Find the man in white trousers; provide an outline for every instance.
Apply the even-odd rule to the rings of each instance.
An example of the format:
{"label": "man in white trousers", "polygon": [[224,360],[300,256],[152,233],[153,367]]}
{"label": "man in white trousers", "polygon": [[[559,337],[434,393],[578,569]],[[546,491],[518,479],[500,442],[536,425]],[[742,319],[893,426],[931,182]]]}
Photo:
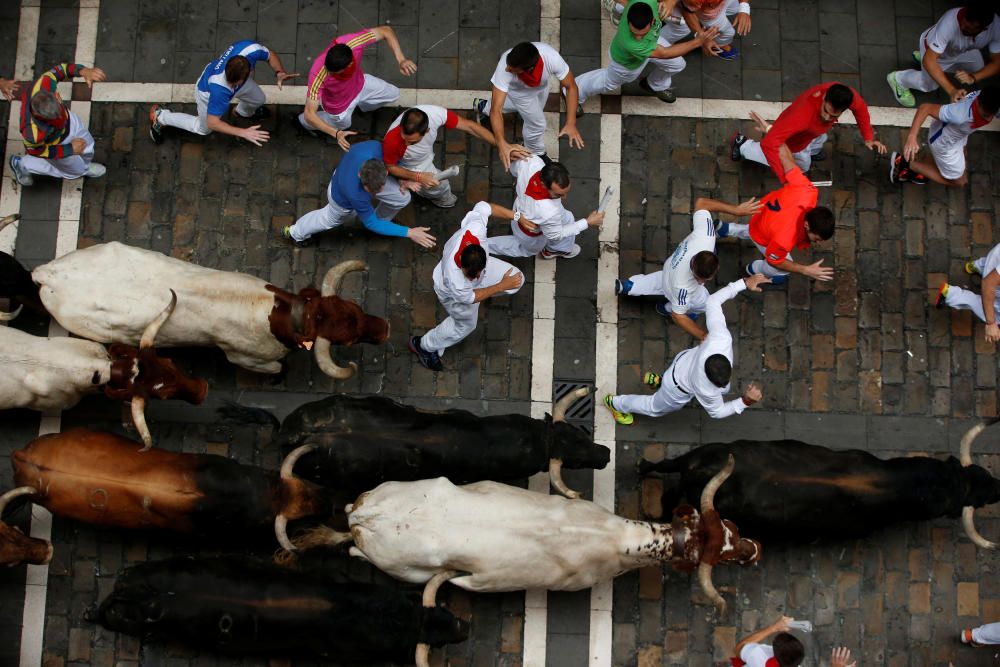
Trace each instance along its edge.
{"label": "man in white trousers", "polygon": [[198,112],[197,116],[167,110],[159,105],[153,105],[150,110],[150,137],[154,143],[161,144],[164,138],[163,127],[175,127],[195,134],[204,135],[216,132],[237,137],[259,146],[269,139],[269,132],[260,129],[260,125],[238,127],[222,120],[233,100],[238,102],[233,112],[236,117],[246,120],[258,120],[267,116],[264,106],[267,97],[253,79],[255,65],[262,60],[267,62],[274,70],[279,90],[285,80],[299,75],[286,73],[277,53],[252,40],[241,40],[229,46],[219,58],[209,63],[196,84],[195,97]]}
{"label": "man in white trousers", "polygon": [[655,417],[659,417],[679,410],[693,398],[697,399],[712,418],[721,419],[741,412],[763,398],[759,384],[751,381],[741,397],[726,402],[723,397],[729,393],[732,373],[733,345],[721,305],[745,289],[760,291],[760,284],[770,280],[760,273],[743,279],[735,281],[717,291],[706,300],[707,337],[697,346],[683,351],[676,355],[661,377],[654,372],[647,372],[644,378],[646,384],[656,389],[653,395],[605,395],[604,403],[617,423],[628,426],[634,422],[633,413]]}
{"label": "man in white trousers", "polygon": [[1000,342],[1000,328],[997,323],[1000,316],[1000,243],[992,248],[986,256],[966,263],[964,269],[970,275],[982,275],[981,295],[966,289],[945,282],[940,286],[935,304],[939,308],[946,306],[957,309],[970,309],[982,321],[986,323],[985,337],[988,342]]}
{"label": "man in white trousers", "polygon": [[756,212],[760,205],[756,198],[734,205],[708,198],[698,198],[695,203],[692,231],[677,247],[671,256],[664,262],[662,270],[647,274],[637,274],[628,279],[615,281],[615,295],[636,297],[658,295],[666,298],[655,306],[657,313],[672,320],[685,331],[698,340],[704,340],[707,334],[694,321],[704,311],[709,294],[705,284],[716,276],[719,264],[715,251],[716,243],[716,224],[712,217],[712,212],[720,212],[738,216],[749,216]]}
{"label": "man in white trousers", "polygon": [[500,158],[507,170],[521,147],[506,142],[503,113],[516,111],[522,117],[524,150],[539,156],[546,154],[544,139],[546,127],[544,108],[548,98],[548,85],[550,77],[556,78],[560,83],[566,99],[566,122],[556,138],[567,136],[570,146],[582,149],[585,144],[577,128],[578,92],[576,81],[567,63],[555,49],[543,42],[522,42],[502,53],[492,79],[492,101],[476,97],[472,103],[477,114],[488,115]]}
{"label": "man in white trousers", "polygon": [[963,629],[960,635],[961,641],[974,647],[980,647],[988,645],[1000,645],[1000,622],[985,624],[975,628],[969,628]]}
{"label": "man in white trousers", "polygon": [[523,274],[510,264],[490,256],[490,241],[487,237],[487,225],[491,215],[505,219],[513,218],[513,210],[480,201],[464,218],[459,229],[445,244],[442,259],[432,272],[435,292],[448,314],[447,318],[430,331],[410,339],[408,346],[424,367],[436,372],[444,369],[440,357],[447,348],[454,346],[468,336],[476,328],[480,302],[500,294],[513,295],[523,285]]}
{"label": "man in white trousers", "polygon": [[410,182],[419,187],[413,191],[440,208],[451,208],[457,203],[457,197],[451,191],[449,178],[459,174],[458,164],[442,172],[434,166],[434,144],[441,127],[462,131],[495,146],[493,135],[479,124],[464,118],[441,106],[427,104],[413,107],[398,116],[387,131],[383,143],[383,158],[389,174],[400,181]]}
{"label": "man in white trousers", "polygon": [[690,35],[711,27],[717,27],[720,33],[713,41],[702,43],[702,49],[705,55],[719,57],[725,60],[735,60],[739,55],[739,49],[732,45],[736,34],[744,36],[750,32],[751,26],[750,11],[750,1],[730,0],[678,0],[670,19],[665,21],[661,35],[669,44],[676,44]]}
{"label": "man in white trousers", "polygon": [[494,237],[490,239],[491,254],[508,257],[527,257],[538,255],[541,259],[572,258],[579,254],[580,246],[575,243],[575,237],[589,227],[600,227],[604,219],[604,213],[594,210],[585,219],[575,220],[573,214],[563,206],[562,200],[571,190],[569,171],[559,162],[544,163],[540,157],[533,156],[512,163],[511,174],[517,179],[515,185],[516,196],[513,217],[511,225],[512,235]]}

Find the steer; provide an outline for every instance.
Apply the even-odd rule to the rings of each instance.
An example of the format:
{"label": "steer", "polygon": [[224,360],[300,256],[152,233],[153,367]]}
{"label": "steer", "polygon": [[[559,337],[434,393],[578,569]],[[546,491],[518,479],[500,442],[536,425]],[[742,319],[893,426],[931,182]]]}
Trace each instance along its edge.
{"label": "steer", "polygon": [[339,663],[411,662],[415,651],[426,656],[427,648],[466,640],[469,626],[441,607],[426,607],[403,592],[368,583],[334,583],[322,578],[243,558],[176,558],[132,566],[119,573],[114,589],[96,610],[88,610],[86,618],[111,630],[158,642],[180,643],[192,648],[238,655],[323,657]]}
{"label": "steer", "polygon": [[316,360],[323,372],[338,380],[352,377],[357,366],[339,367],[330,356],[330,344],[349,345],[359,342],[381,344],[389,337],[388,321],[365,313],[357,304],[334,295],[345,273],[367,268],[359,260],[343,262],[327,272],[320,291],[309,287],[294,295],[247,274],[208,269],[155,252],[113,242],[76,250],[35,269],[31,274],[45,308],[67,330],[94,341],[136,344],[146,323],[155,316],[155,300],[149,297],[173,288],[179,296],[178,310],[164,326],[157,341],[163,346],[219,346],[231,362],[252,371],[275,374],[281,372],[281,360],[293,348],[313,348]]}
{"label": "steer", "polygon": [[[584,387],[568,394],[554,405],[551,419],[533,419],[523,415],[477,416],[464,410],[430,411],[407,406],[381,396],[355,397],[336,395],[298,407],[282,423],[276,440],[289,454],[296,473],[319,484],[358,494],[385,481],[410,481],[443,476],[458,484],[480,481],[520,479],[548,469],[553,487],[568,497],[578,497],[562,483],[561,468],[603,468],[611,457],[607,447],[593,443],[585,433],[565,422],[565,413],[571,404],[589,393]],[[273,420],[269,413],[234,406],[223,411],[232,417],[259,418],[260,413]]]}
{"label": "steer", "polygon": [[[983,538],[974,528],[973,509],[1000,501],[1000,482],[982,467],[972,464],[971,443],[988,424],[977,424],[961,439],[960,460],[950,457],[944,461],[925,457],[902,457],[882,460],[862,450],[834,450],[790,440],[767,442],[742,441],[701,446],[680,457],[655,463],[640,461],[640,472],[680,473],[679,487],[684,498],[698,495],[722,461],[735,454],[742,464],[716,500],[720,511],[752,534],[807,542],[820,537],[861,537],[881,527],[900,522],[962,516],[967,535],[980,547],[993,548],[997,545]],[[664,498],[665,505],[678,497],[675,491],[668,490]]]}
{"label": "steer", "polygon": [[[13,566],[25,563],[38,565],[47,563],[51,560],[53,549],[50,543],[44,540],[25,536],[20,529],[8,525],[0,520],[0,565]],[[22,487],[11,490],[0,496],[0,514],[1,516],[9,501],[20,496],[33,495],[36,489],[29,487]]]}
{"label": "steer", "polygon": [[116,343],[108,350],[99,343],[68,337],[50,338],[36,337],[9,327],[0,327],[0,362],[4,366],[0,378],[0,410],[19,407],[39,410],[65,409],[76,405],[83,396],[102,389],[107,396],[116,400],[131,400],[132,417],[144,443],[144,450],[152,446],[152,439],[145,421],[144,410],[147,398],[167,399],[175,398],[198,404],[204,400],[208,388],[206,381],[193,379],[182,373],[171,360],[160,358],[152,347],[157,333],[176,308],[176,295],[171,291],[170,304],[145,328],[138,348]]}
{"label": "steer", "polygon": [[702,493],[700,512],[689,505],[675,509],[672,525],[643,522],[618,517],[592,502],[542,494],[490,481],[457,487],[444,478],[411,482],[387,482],[361,495],[354,504],[346,507],[351,533],[338,533],[325,526],[310,530],[285,547],[297,550],[354,541],[349,553],[369,561],[394,577],[414,583],[427,582],[426,601],[444,579],[473,592],[500,592],[524,589],[577,590],[588,588],[630,570],[669,561],[677,570],[698,570],[700,582],[706,594],[723,612],[726,604],[712,584],[711,569],[718,562],[754,563],[762,556],[759,542],[740,537],[735,525],[720,518],[712,503],[717,489],[731,473],[735,463],[731,458]]}

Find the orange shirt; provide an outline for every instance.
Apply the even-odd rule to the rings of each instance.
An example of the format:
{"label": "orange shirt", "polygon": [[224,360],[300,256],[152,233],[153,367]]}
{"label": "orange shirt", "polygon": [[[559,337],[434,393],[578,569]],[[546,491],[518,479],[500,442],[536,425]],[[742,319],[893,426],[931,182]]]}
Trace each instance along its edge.
{"label": "orange shirt", "polygon": [[751,219],[749,225],[749,235],[754,242],[765,247],[765,258],[769,264],[778,265],[783,261],[793,248],[810,246],[806,233],[804,217],[805,213],[815,207],[818,199],[818,190],[802,172],[800,168],[796,167],[786,173],[786,185],[780,189],[767,194],[761,201],[762,207]]}

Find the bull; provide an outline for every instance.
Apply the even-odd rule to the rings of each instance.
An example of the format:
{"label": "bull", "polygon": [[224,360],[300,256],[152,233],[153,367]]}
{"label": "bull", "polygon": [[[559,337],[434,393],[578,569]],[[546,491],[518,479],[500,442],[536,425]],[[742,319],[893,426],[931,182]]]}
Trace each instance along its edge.
{"label": "bull", "polygon": [[387,482],[361,496],[347,508],[350,533],[339,533],[327,527],[314,528],[297,537],[286,549],[299,550],[354,541],[350,552],[395,577],[413,583],[426,583],[425,599],[432,599],[437,587],[447,580],[469,591],[498,592],[526,589],[581,590],[637,568],[669,561],[678,570],[698,571],[699,582],[708,597],[723,611],[727,605],[712,583],[712,567],[719,562],[755,563],[762,556],[759,542],[741,537],[734,523],[722,520],[713,505],[716,491],[732,472],[735,462],[731,458],[703,490],[699,511],[689,505],[676,508],[671,525],[624,519],[589,501],[540,494],[512,486],[486,481],[458,487],[444,478],[411,482]]}
{"label": "bull", "polygon": [[252,371],[274,374],[281,372],[281,360],[294,348],[312,349],[321,371],[336,379],[350,378],[357,366],[339,367],[330,355],[331,344],[384,343],[389,337],[388,321],[365,313],[356,303],[335,296],[341,280],[348,272],[366,269],[365,263],[355,260],[342,263],[328,270],[320,290],[307,287],[295,295],[251,275],[205,268],[155,252],[112,242],[74,251],[35,269],[31,274],[43,306],[67,330],[94,341],[136,344],[144,327],[156,314],[149,295],[171,288],[179,294],[178,310],[164,326],[157,343],[166,346],[218,346],[232,363]]}
{"label": "bull", "polygon": [[[355,397],[336,395],[300,406],[282,422],[275,441],[289,454],[295,473],[317,483],[356,494],[386,481],[410,481],[443,476],[458,484],[480,481],[521,479],[548,469],[553,488],[571,498],[579,496],[562,481],[561,468],[603,468],[611,458],[608,448],[594,443],[585,433],[565,422],[565,413],[571,404],[589,393],[584,387],[568,394],[553,406],[552,417],[540,420],[521,415],[477,416],[463,410],[433,411],[421,410],[381,396]],[[260,413],[273,420],[269,413],[237,406],[222,410],[231,417],[260,418]]]}
{"label": "bull", "polygon": [[[677,458],[656,462],[640,461],[640,473],[678,473],[680,494],[691,498],[702,491],[717,466],[729,456],[740,456],[741,467],[718,496],[717,504],[721,512],[755,535],[807,541],[822,537],[849,538],[860,537],[897,522],[961,516],[966,533],[978,547],[993,549],[996,545],[980,535],[974,526],[974,509],[1000,501],[1000,482],[983,468],[972,463],[971,449],[973,441],[988,424],[977,424],[961,438],[960,459],[937,460],[929,457],[901,457],[882,460],[862,450],[834,450],[790,440],[767,442],[738,441],[726,444],[707,444]],[[676,500],[676,493],[668,488],[664,495],[664,503]]]}
{"label": "bull", "polygon": [[182,399],[195,405],[204,401],[208,386],[204,380],[190,378],[181,372],[171,360],[158,357],[153,347],[157,333],[176,308],[176,295],[172,291],[170,302],[144,330],[138,348],[116,343],[108,349],[98,343],[69,337],[51,338],[36,337],[9,327],[0,327],[0,357],[4,370],[0,383],[0,409],[21,407],[39,410],[67,409],[76,405],[83,396],[103,389],[105,395],[115,400],[130,400],[132,418],[147,450],[152,444],[152,438],[145,420],[146,399]]}
{"label": "bull", "polygon": [[407,594],[373,584],[333,583],[310,575],[244,559],[228,558],[201,559],[177,558],[132,566],[119,574],[113,591],[96,610],[88,610],[87,619],[113,631],[136,636],[146,641],[179,642],[197,649],[241,655],[325,657],[340,662],[411,662],[415,651],[425,657],[429,648],[466,640],[469,626],[443,608],[423,606]]}
{"label": "bull", "polygon": [[[17,528],[0,521],[0,565],[14,566],[26,563],[38,565],[45,564],[51,560],[53,553],[52,545],[47,541],[26,536]],[[13,489],[0,496],[0,517],[10,501],[21,496],[31,495],[36,492],[33,487],[23,487]]]}

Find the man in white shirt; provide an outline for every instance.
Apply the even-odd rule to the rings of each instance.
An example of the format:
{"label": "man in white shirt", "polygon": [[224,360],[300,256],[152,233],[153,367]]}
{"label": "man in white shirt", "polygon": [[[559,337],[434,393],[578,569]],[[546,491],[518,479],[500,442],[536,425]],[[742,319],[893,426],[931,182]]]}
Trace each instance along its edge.
{"label": "man in white shirt", "polygon": [[559,162],[544,163],[540,157],[533,156],[512,163],[511,174],[516,177],[514,215],[511,225],[512,235],[490,238],[491,254],[509,257],[529,257],[537,254],[541,259],[572,258],[579,254],[581,247],[574,242],[576,236],[589,227],[600,227],[604,218],[604,213],[595,210],[585,219],[574,220],[574,215],[563,207],[562,199],[570,192],[571,184],[568,170]]}
{"label": "man in white shirt", "polygon": [[433,271],[434,291],[450,316],[422,336],[413,336],[409,342],[409,348],[426,368],[435,371],[444,370],[440,358],[446,349],[458,343],[470,334],[476,327],[480,302],[502,293],[510,295],[516,293],[523,283],[523,274],[510,264],[489,255],[491,250],[487,234],[487,224],[491,214],[502,219],[513,219],[513,210],[480,201],[464,218],[459,229],[445,245],[442,259]]}
{"label": "man in white shirt", "polygon": [[[798,639],[789,633],[791,617],[782,616],[772,624],[741,640],[734,649],[735,654],[730,661],[734,667],[799,667],[804,659],[804,647]],[[771,645],[761,643],[771,635],[775,635]]]}
{"label": "man in white shirt", "polygon": [[998,244],[984,257],[965,263],[965,270],[969,275],[982,275],[981,295],[969,290],[945,282],[940,286],[935,304],[937,308],[947,307],[972,310],[975,315],[986,324],[985,337],[988,342],[1000,342],[1000,328],[997,323],[1000,316],[1000,244]]}
{"label": "man in white shirt", "polygon": [[707,334],[694,323],[698,314],[704,312],[709,294],[705,284],[716,276],[719,264],[715,253],[716,237],[716,226],[711,214],[717,212],[740,216],[752,215],[761,206],[755,197],[737,206],[708,198],[698,198],[695,203],[692,231],[677,247],[671,256],[663,263],[663,270],[648,274],[637,274],[626,280],[615,280],[615,295],[636,296],[662,295],[666,299],[656,305],[656,312],[665,317],[671,317],[675,323],[698,340],[703,340]]}
{"label": "man in white shirt", "polygon": [[[916,101],[910,89],[928,92],[941,88],[946,92],[951,102],[956,102],[967,94],[967,89],[953,85],[947,74],[951,72],[962,85],[971,85],[1000,73],[1000,20],[996,15],[996,6],[994,0],[975,0],[945,12],[936,24],[923,32],[920,37],[919,52],[914,52],[915,59],[919,54],[920,70],[893,71],[886,76],[897,102],[906,107],[916,107]],[[985,65],[981,51],[987,47],[990,53],[990,63]]]}
{"label": "man in white shirt", "polygon": [[605,404],[618,424],[627,425],[634,423],[632,412],[656,418],[679,410],[693,398],[697,399],[712,418],[720,419],[735,414],[739,414],[762,398],[761,388],[754,381],[749,384],[741,397],[727,402],[724,397],[730,390],[733,354],[732,337],[727,327],[722,304],[746,289],[760,292],[760,284],[771,281],[760,273],[735,281],[717,291],[708,298],[706,303],[707,337],[697,346],[683,351],[676,355],[662,377],[652,372],[646,373],[644,382],[657,389],[653,395],[605,395]]}
{"label": "man in white shirt", "polygon": [[457,165],[443,171],[437,169],[434,165],[434,144],[441,127],[463,131],[495,146],[493,135],[480,125],[461,117],[449,110],[435,105],[418,105],[400,114],[390,126],[383,140],[383,158],[389,174],[419,195],[441,208],[449,208],[455,205],[457,198],[451,191],[448,178],[458,175],[459,169]]}
{"label": "man in white shirt", "polygon": [[502,53],[492,79],[492,100],[477,98],[472,102],[476,113],[488,115],[500,157],[507,170],[518,154],[520,146],[509,144],[505,138],[503,113],[516,111],[522,118],[524,148],[533,155],[545,155],[544,133],[546,128],[544,109],[549,94],[548,85],[551,76],[560,82],[566,98],[566,122],[557,137],[567,136],[570,145],[582,150],[584,142],[576,126],[578,103],[577,84],[568,64],[554,48],[542,42],[523,42]]}
{"label": "man in white shirt", "polygon": [[750,2],[735,0],[679,0],[673,9],[670,19],[664,21],[662,35],[669,44],[676,44],[691,35],[707,28],[717,27],[719,31],[718,36],[713,40],[702,44],[703,53],[708,56],[716,56],[726,60],[733,60],[739,56],[739,50],[732,43],[736,34],[744,36],[750,32],[751,25],[750,12]]}

